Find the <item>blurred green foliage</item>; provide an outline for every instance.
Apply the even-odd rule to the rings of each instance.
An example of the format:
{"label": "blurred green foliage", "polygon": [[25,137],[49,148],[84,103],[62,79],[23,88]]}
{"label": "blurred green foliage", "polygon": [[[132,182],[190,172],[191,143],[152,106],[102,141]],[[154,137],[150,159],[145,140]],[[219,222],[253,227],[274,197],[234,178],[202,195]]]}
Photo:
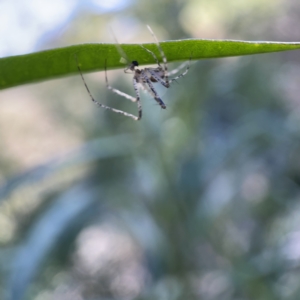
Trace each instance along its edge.
{"label": "blurred green foliage", "polygon": [[[20,94],[36,115],[22,125],[23,131],[10,131],[22,120],[10,118],[10,126],[1,129],[3,151],[0,156],[1,176],[7,180],[1,187],[0,232],[1,290],[11,299],[207,299],[266,300],[299,298],[300,216],[299,194],[300,172],[299,156],[300,142],[299,94],[298,81],[300,71],[298,52],[204,61],[192,65],[190,72],[167,92],[162,88],[158,90],[167,105],[167,111],[162,111],[147,94],[142,96],[144,116],[140,123],[93,107],[79,77],[19,88],[15,93],[14,109],[22,104],[17,99]],[[81,14],[74,22],[78,31],[66,30],[64,39],[81,42],[80,36],[90,32],[111,20],[123,27],[124,32],[135,31],[146,24],[154,24],[153,31],[166,39],[177,39],[212,34],[211,38],[225,38],[275,40],[300,40],[300,36],[289,36],[299,19],[300,7],[296,1],[270,1],[236,2],[208,1],[132,1],[127,7],[112,15]],[[126,111],[134,110],[135,106],[106,90],[104,81],[87,75],[88,84],[98,100]],[[125,92],[132,93],[131,80],[119,71],[109,73],[110,84]],[[30,158],[28,136],[35,134],[38,142],[35,158]],[[21,144],[23,152],[19,153],[10,144],[12,132],[15,143]],[[293,11],[293,22],[286,18],[286,13]],[[31,116],[25,108],[21,114],[25,118]],[[198,23],[194,22],[198,11],[201,16]],[[88,19],[93,25],[82,28]],[[32,124],[27,133],[23,125]],[[41,153],[49,159],[41,162]],[[212,27],[201,28],[208,22]],[[14,95],[7,91],[6,97]]]}

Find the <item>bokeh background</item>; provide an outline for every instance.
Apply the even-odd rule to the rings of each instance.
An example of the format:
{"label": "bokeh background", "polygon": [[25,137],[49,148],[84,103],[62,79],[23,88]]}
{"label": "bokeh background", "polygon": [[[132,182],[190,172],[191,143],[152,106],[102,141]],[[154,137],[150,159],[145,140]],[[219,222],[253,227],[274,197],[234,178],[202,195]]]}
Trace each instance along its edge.
{"label": "bokeh background", "polygon": [[[145,299],[170,300],[174,299],[239,300],[300,299],[300,51],[192,62],[190,73],[167,90],[157,87],[168,108],[162,111],[148,94],[142,94],[144,118],[139,122],[99,109],[91,102],[79,75],[8,89],[0,93],[0,299],[23,299],[46,300]],[[153,41],[145,25],[150,25],[160,40],[194,38],[289,41],[300,41],[300,5],[298,0],[214,0],[152,0],[77,1],[61,0],[0,0],[0,57],[83,43],[98,42],[113,42],[110,26],[121,43],[140,43]],[[105,89],[104,74],[100,72],[85,76],[92,93],[101,102],[132,113],[136,112],[136,106]],[[134,94],[130,76],[116,70],[108,72],[110,83],[124,92]]]}

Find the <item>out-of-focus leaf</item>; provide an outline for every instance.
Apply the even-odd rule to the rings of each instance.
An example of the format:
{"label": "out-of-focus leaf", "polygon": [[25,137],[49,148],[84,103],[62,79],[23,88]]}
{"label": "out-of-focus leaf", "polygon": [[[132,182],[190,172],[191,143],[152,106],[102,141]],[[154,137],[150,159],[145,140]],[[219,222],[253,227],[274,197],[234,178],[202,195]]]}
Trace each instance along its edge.
{"label": "out-of-focus leaf", "polygon": [[85,164],[99,160],[109,158],[129,155],[134,147],[135,145],[134,139],[129,135],[125,135],[116,136],[98,139],[88,142],[81,147],[63,155],[55,158],[42,165],[33,168],[6,181],[4,185],[0,186],[0,202],[5,200],[9,195],[12,192],[24,185],[31,184],[45,179],[54,173],[68,167],[81,164]]}
{"label": "out-of-focus leaf", "polygon": [[12,300],[19,300],[23,299],[32,280],[39,270],[42,264],[52,249],[58,247],[62,234],[75,223],[78,224],[78,218],[82,217],[87,212],[98,212],[93,205],[95,198],[84,185],[79,185],[67,191],[63,194],[53,203],[52,207],[43,214],[29,233],[27,238],[20,246],[15,256],[12,268],[8,291]]}

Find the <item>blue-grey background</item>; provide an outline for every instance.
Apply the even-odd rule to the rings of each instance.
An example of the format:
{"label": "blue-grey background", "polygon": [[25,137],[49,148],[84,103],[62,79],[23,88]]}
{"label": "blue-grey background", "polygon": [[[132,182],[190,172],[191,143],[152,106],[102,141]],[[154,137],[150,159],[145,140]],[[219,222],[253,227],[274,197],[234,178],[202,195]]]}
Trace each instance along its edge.
{"label": "blue-grey background", "polygon": [[[300,80],[299,51],[192,62],[190,73],[167,90],[157,87],[168,109],[163,111],[148,94],[142,94],[144,118],[139,122],[97,108],[90,100],[79,75],[5,90],[0,95],[0,298],[18,300],[166,299],[247,300],[299,299],[300,295]],[[291,41],[300,41],[300,6],[297,0],[210,1],[206,0],[127,1],[1,0],[0,5],[0,57],[83,43],[114,41],[110,31],[111,27],[121,43],[151,42],[152,38],[146,27],[148,23],[160,40],[192,38]],[[136,112],[135,105],[105,89],[104,73],[86,74],[86,81],[98,101],[132,113]],[[134,94],[130,76],[116,70],[108,72],[110,83],[124,92]],[[175,68],[178,64],[170,64],[169,69]]]}

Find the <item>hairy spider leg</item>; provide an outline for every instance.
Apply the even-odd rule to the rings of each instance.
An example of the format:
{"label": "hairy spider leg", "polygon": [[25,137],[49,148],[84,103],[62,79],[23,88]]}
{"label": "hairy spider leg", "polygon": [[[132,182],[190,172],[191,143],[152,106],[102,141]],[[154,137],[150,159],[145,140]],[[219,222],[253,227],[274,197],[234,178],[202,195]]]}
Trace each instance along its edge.
{"label": "hairy spider leg", "polygon": [[131,118],[135,120],[140,120],[142,115],[141,109],[141,105],[139,99],[139,94],[137,90],[137,98],[135,98],[110,87],[108,84],[106,73],[106,59],[105,62],[105,74],[107,87],[117,94],[121,95],[130,100],[133,102],[137,102],[139,112],[138,117],[126,112],[105,105],[95,100],[87,85],[85,80],[78,62],[77,56],[76,55],[77,67],[82,79],[88,93],[91,99],[96,105],[101,107],[107,110],[109,110],[114,112]]}
{"label": "hairy spider leg", "polygon": [[170,86],[171,85],[167,85],[167,84],[162,78],[164,77],[157,75],[159,74],[157,74],[160,70],[153,68],[145,68],[145,70],[151,74],[151,75],[156,81],[161,83],[164,87],[169,88]]}
{"label": "hairy spider leg", "polygon": [[105,76],[106,84],[107,88],[113,92],[130,100],[137,103],[138,111],[138,116],[135,116],[133,115],[122,111],[124,115],[128,116],[134,119],[135,120],[140,120],[142,117],[142,107],[140,99],[140,95],[138,87],[138,81],[134,75],[133,82],[133,84],[136,95],[136,98],[110,86],[108,82],[106,66],[106,59],[105,61]]}
{"label": "hairy spider leg", "polygon": [[[190,60],[187,64],[186,70],[182,73],[171,79],[170,80],[169,82],[172,83],[174,81],[175,81],[180,78],[185,76],[188,72],[190,68]],[[173,70],[176,71],[175,74],[179,71],[179,67],[178,69]]]}
{"label": "hairy spider leg", "polygon": [[143,80],[144,79],[149,87],[149,88],[153,94],[154,99],[156,100],[161,107],[161,108],[166,109],[166,105],[164,103],[158,95],[158,94],[154,88],[153,83],[152,85],[151,81],[147,75],[146,76],[145,70],[141,70],[141,75]]}
{"label": "hairy spider leg", "polygon": [[[148,24],[147,27],[154,39],[155,39],[156,43],[157,46],[159,50],[163,61],[164,69],[165,82],[167,87],[169,87],[168,70],[167,64],[167,60],[163,50],[157,38],[153,32],[150,26]],[[149,51],[151,52],[150,49]]]}
{"label": "hairy spider leg", "polygon": [[[167,60],[163,51],[156,37],[153,32],[149,26],[147,26],[149,30],[154,37],[156,41],[158,47],[161,53],[164,63],[164,68],[166,69],[162,69],[162,70],[164,74],[163,76],[158,75],[157,72],[161,70],[157,70],[157,68],[145,68],[153,77],[157,81],[167,88],[169,88],[171,83],[184,76],[188,73],[190,67],[190,63],[191,57],[188,63],[185,62],[182,64],[177,68],[168,73],[167,66]],[[161,66],[155,54],[150,50],[146,48],[142,45],[140,45],[142,48],[152,55],[158,66],[161,67]],[[185,67],[186,65],[186,70],[181,74],[177,76],[174,78],[169,79],[169,76],[174,75],[178,72]],[[166,80],[161,79],[165,76]]]}
{"label": "hairy spider leg", "polygon": [[[181,70],[185,68],[188,70],[189,70],[190,66],[190,64],[191,58],[188,60],[190,61],[184,62],[175,69],[171,71],[170,71],[168,75],[171,76],[176,75],[176,73],[177,73]],[[183,73],[185,76],[187,72],[185,69],[185,73],[184,71]]]}
{"label": "hairy spider leg", "polygon": [[159,61],[157,57],[153,52],[142,45],[138,45],[153,56],[151,57],[153,57],[157,64],[157,65],[161,66],[160,65]]}

